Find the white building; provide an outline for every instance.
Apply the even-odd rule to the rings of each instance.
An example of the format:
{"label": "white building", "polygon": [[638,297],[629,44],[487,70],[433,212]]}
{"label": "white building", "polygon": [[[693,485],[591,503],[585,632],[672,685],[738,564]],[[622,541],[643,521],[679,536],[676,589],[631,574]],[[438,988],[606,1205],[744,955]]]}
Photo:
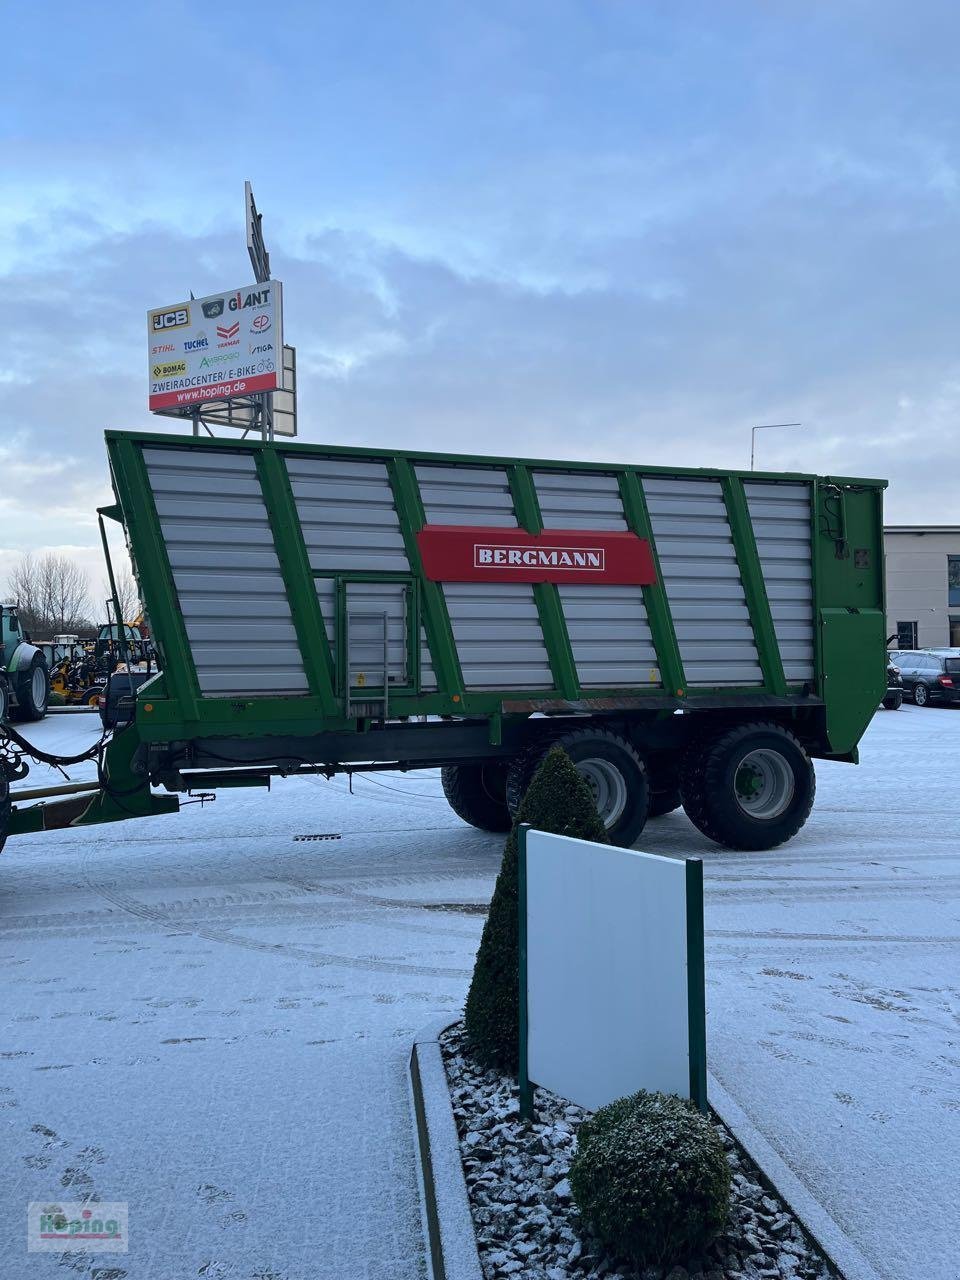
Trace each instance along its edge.
{"label": "white building", "polygon": [[960,526],[942,526],[899,525],[884,527],[886,575],[887,636],[896,633],[898,639],[891,647],[906,648],[960,646]]}

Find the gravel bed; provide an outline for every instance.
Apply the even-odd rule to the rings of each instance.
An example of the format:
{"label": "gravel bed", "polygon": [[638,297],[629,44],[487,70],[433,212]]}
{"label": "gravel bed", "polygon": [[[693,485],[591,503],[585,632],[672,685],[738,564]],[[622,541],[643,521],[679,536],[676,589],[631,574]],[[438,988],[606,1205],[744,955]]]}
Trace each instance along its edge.
{"label": "gravel bed", "polygon": [[731,1166],[733,1185],[730,1215],[725,1231],[702,1257],[685,1260],[682,1265],[636,1269],[626,1262],[605,1256],[601,1248],[579,1234],[580,1222],[566,1177],[575,1146],[576,1127],[588,1113],[539,1088],[536,1093],[536,1122],[520,1123],[516,1084],[495,1072],[481,1072],[463,1053],[463,1033],[455,1027],[440,1037],[485,1280],[720,1280],[835,1280],[838,1274],[808,1242],[788,1208],[762,1186],[758,1172],[722,1125],[716,1123]]}

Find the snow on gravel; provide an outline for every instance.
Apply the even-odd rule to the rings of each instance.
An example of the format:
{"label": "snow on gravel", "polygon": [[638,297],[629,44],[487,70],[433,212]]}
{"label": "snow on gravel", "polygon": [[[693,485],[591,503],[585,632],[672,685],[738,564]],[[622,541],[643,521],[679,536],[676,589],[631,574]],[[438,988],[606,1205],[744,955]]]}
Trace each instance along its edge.
{"label": "snow on gravel", "polygon": [[516,1082],[495,1072],[480,1070],[465,1052],[465,1038],[460,1028],[451,1029],[441,1038],[485,1280],[692,1280],[830,1280],[836,1274],[806,1238],[782,1202],[765,1190],[755,1167],[741,1154],[723,1126],[718,1126],[732,1172],[731,1208],[726,1227],[701,1257],[678,1260],[665,1266],[636,1267],[606,1255],[602,1247],[583,1233],[567,1176],[576,1145],[576,1130],[588,1113],[541,1088],[535,1091],[535,1116],[531,1123],[520,1122]]}
{"label": "snow on gravel", "polygon": [[[444,804],[436,773],[358,779],[352,798],[344,780],[294,780],[266,792],[223,792],[212,807],[137,822],[12,839],[0,859],[0,954],[5,971],[0,1091],[0,1201],[9,1223],[22,1222],[26,1201],[93,1189],[101,1198],[130,1201],[132,1252],[119,1260],[130,1280],[203,1276],[211,1280],[404,1280],[424,1274],[405,1075],[410,1039],[422,1025],[460,1010],[503,842],[462,825]],[[911,708],[877,715],[861,747],[863,765],[818,764],[818,803],[802,835],[780,850],[745,856],[712,847],[679,812],[650,824],[639,843],[653,852],[697,854],[705,860],[709,1067],[813,1196],[886,1280],[958,1280],[960,1107],[960,821],[952,775],[960,753],[960,712]],[[72,715],[29,727],[28,736],[47,749],[75,750],[93,733],[88,717]],[[57,1258],[25,1254],[16,1275],[54,1276]],[[301,843],[294,835],[342,831],[342,842]],[[41,768],[30,783],[52,780]]]}

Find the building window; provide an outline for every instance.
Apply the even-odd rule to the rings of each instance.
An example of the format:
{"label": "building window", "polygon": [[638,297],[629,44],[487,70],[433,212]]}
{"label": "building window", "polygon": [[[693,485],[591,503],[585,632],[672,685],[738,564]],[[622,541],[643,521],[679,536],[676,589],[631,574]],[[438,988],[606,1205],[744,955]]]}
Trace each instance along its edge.
{"label": "building window", "polygon": [[950,616],[949,621],[949,647],[960,648],[960,617]]}
{"label": "building window", "polygon": [[960,556],[948,556],[948,605],[960,605]]}
{"label": "building window", "polygon": [[897,645],[898,649],[909,650],[913,650],[917,648],[917,629],[918,625],[916,621],[897,621]]}

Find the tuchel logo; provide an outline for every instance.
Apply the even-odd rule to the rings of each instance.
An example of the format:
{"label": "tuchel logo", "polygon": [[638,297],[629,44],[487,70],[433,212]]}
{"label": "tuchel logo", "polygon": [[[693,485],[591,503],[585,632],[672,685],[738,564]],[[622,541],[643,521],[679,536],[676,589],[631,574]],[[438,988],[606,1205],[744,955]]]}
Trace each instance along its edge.
{"label": "tuchel logo", "polygon": [[128,1249],[128,1202],[29,1202],[28,1209],[27,1247],[29,1252],[95,1252],[126,1253]]}
{"label": "tuchel logo", "polygon": [[474,544],[474,568],[496,567],[541,568],[591,571],[603,573],[605,566],[605,553],[603,548],[567,548],[543,546],[530,547],[506,545]]}

